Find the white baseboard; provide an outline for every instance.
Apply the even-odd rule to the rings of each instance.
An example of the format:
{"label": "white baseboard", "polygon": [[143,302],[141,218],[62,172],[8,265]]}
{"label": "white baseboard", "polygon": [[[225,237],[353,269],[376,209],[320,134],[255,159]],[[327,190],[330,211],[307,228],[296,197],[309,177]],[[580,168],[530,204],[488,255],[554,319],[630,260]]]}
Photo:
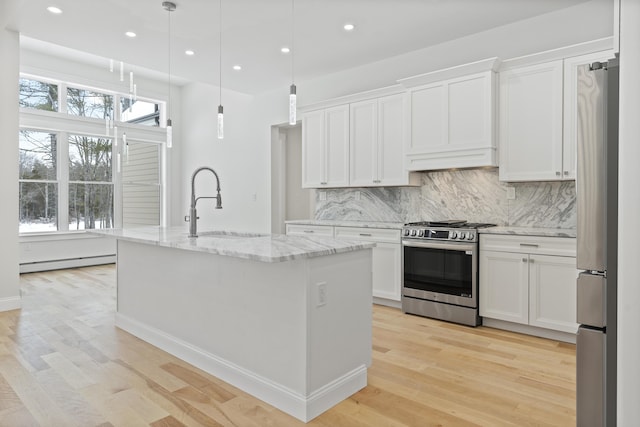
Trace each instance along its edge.
{"label": "white baseboard", "polygon": [[304,422],[309,421],[361,389],[367,385],[367,367],[363,365],[353,370],[306,396],[281,385],[190,344],[120,313],[116,313],[115,322],[116,326],[149,343],[191,364],[265,402]]}
{"label": "white baseboard", "polygon": [[107,255],[105,256],[100,256],[81,258],[77,258],[61,260],[46,261],[20,264],[20,273],[28,273],[80,267],[91,266],[96,265],[111,264],[116,262],[116,255]]}
{"label": "white baseboard", "polygon": [[401,301],[398,301],[374,296],[373,299],[373,303],[379,305],[387,306],[389,307],[401,309],[402,305]]}
{"label": "white baseboard", "polygon": [[534,336],[575,344],[576,342],[576,334],[559,331],[526,325],[505,321],[487,318],[483,318],[482,322],[483,326],[491,327]]}
{"label": "white baseboard", "polygon": [[16,297],[11,297],[1,298],[0,301],[0,312],[9,311],[19,309],[21,308],[21,297],[19,296],[14,296]]}

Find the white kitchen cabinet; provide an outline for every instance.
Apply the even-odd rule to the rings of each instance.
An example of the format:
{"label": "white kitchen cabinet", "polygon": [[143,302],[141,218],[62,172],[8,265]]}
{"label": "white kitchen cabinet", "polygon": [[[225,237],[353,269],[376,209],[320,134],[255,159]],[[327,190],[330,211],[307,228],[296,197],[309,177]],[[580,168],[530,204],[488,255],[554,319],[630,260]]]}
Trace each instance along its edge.
{"label": "white kitchen cabinet", "polygon": [[596,61],[605,61],[612,56],[611,51],[602,51],[533,65],[510,68],[500,72],[499,134],[500,148],[500,158],[499,177],[501,181],[529,181],[574,180],[576,168],[577,118],[577,72],[578,66]]}
{"label": "white kitchen cabinet", "polygon": [[376,243],[376,247],[373,250],[373,297],[399,302],[401,299],[401,286],[402,274],[401,261],[402,257],[401,238],[401,231],[397,229],[378,229],[358,227],[335,227],[335,237],[340,239],[361,241],[369,243]]}
{"label": "white kitchen cabinet", "polygon": [[344,187],[349,186],[349,105],[342,105],[335,107],[313,111],[304,114],[302,120],[302,156],[303,162],[302,166],[303,188]]}
{"label": "white kitchen cabinet", "polygon": [[555,60],[550,62],[507,70],[500,73],[499,133],[500,147],[500,160],[499,175],[501,181],[549,180],[562,179],[564,169],[562,160],[563,68],[563,60]]}
{"label": "white kitchen cabinet", "polygon": [[480,268],[479,299],[480,315],[484,318],[494,319],[574,334],[577,330],[576,315],[576,282],[577,274],[575,252],[575,239],[531,236],[507,236],[482,234],[480,242]]}
{"label": "white kitchen cabinet", "polygon": [[328,237],[334,237],[334,230],[333,226],[317,225],[295,224],[286,224],[286,235],[314,235]]}
{"label": "white kitchen cabinet", "polygon": [[406,153],[406,168],[413,171],[466,167],[497,166],[497,158],[495,137],[496,77],[493,69],[497,63],[497,57],[488,60],[401,80],[401,83],[409,88],[409,98],[411,112],[410,131]]}
{"label": "white kitchen cabinet", "polygon": [[360,187],[381,186],[418,185],[419,181],[417,176],[408,172],[404,167],[404,157],[403,153],[405,136],[404,124],[405,116],[405,98],[403,94],[398,94],[354,103],[350,104],[350,186]]}

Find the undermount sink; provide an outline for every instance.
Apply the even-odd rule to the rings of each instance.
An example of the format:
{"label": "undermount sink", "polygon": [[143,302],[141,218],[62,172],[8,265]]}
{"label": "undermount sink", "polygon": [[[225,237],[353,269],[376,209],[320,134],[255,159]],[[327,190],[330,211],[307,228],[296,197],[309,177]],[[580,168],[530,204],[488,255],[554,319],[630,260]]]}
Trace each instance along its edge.
{"label": "undermount sink", "polygon": [[254,238],[267,236],[267,234],[255,233],[238,232],[228,231],[211,231],[209,232],[203,232],[199,233],[198,237],[210,237],[214,238],[235,239]]}

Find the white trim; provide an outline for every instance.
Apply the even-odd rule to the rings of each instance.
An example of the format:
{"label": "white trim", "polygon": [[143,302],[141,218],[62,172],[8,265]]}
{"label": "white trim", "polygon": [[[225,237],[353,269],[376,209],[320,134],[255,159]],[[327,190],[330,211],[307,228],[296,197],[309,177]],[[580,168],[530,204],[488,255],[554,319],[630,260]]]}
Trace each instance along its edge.
{"label": "white trim", "polygon": [[482,320],[483,326],[525,334],[574,344],[576,343],[576,334],[559,331],[511,322],[496,319],[484,318]]}
{"label": "white trim", "polygon": [[57,260],[37,262],[25,263],[20,264],[20,273],[28,273],[64,269],[91,266],[109,264],[114,264],[116,261],[116,255],[106,255],[104,256],[100,256],[62,260]]}
{"label": "white trim", "polygon": [[385,87],[376,89],[357,93],[330,99],[306,105],[302,107],[298,107],[298,113],[301,115],[306,112],[329,108],[361,101],[369,100],[392,95],[399,94],[404,92],[404,88],[399,85]]}
{"label": "white trim", "polygon": [[446,80],[467,76],[488,71],[497,71],[500,64],[500,58],[494,57],[478,61],[422,74],[397,80],[397,82],[406,88],[411,88],[428,84],[439,82]]}
{"label": "white trim", "polygon": [[21,298],[20,296],[16,296],[14,297],[9,297],[0,299],[0,312],[9,311],[19,309],[21,309]]}
{"label": "white trim", "polygon": [[115,322],[116,326],[149,343],[183,360],[277,408],[303,421],[307,422],[367,385],[367,367],[362,365],[306,396],[245,369],[237,365],[159,330],[149,326],[120,313],[116,313]]}
{"label": "white trim", "polygon": [[583,55],[603,51],[611,50],[611,57],[614,57],[613,48],[613,36],[604,38],[550,50],[534,54],[514,58],[503,61],[499,71],[504,71],[508,69],[536,64],[569,58],[575,56]]}

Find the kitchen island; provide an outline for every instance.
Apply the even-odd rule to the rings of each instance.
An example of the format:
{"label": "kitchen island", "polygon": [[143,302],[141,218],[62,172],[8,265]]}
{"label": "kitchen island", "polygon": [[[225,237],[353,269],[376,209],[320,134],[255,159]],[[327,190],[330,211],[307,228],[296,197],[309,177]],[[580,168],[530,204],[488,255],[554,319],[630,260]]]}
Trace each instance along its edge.
{"label": "kitchen island", "polygon": [[116,326],[184,360],[301,420],[305,423],[367,385],[367,368],[371,362],[372,263],[371,244],[338,240],[330,238],[201,231],[198,238],[189,238],[183,228],[144,227],[135,229],[101,230],[94,233],[117,238],[117,301]]}

